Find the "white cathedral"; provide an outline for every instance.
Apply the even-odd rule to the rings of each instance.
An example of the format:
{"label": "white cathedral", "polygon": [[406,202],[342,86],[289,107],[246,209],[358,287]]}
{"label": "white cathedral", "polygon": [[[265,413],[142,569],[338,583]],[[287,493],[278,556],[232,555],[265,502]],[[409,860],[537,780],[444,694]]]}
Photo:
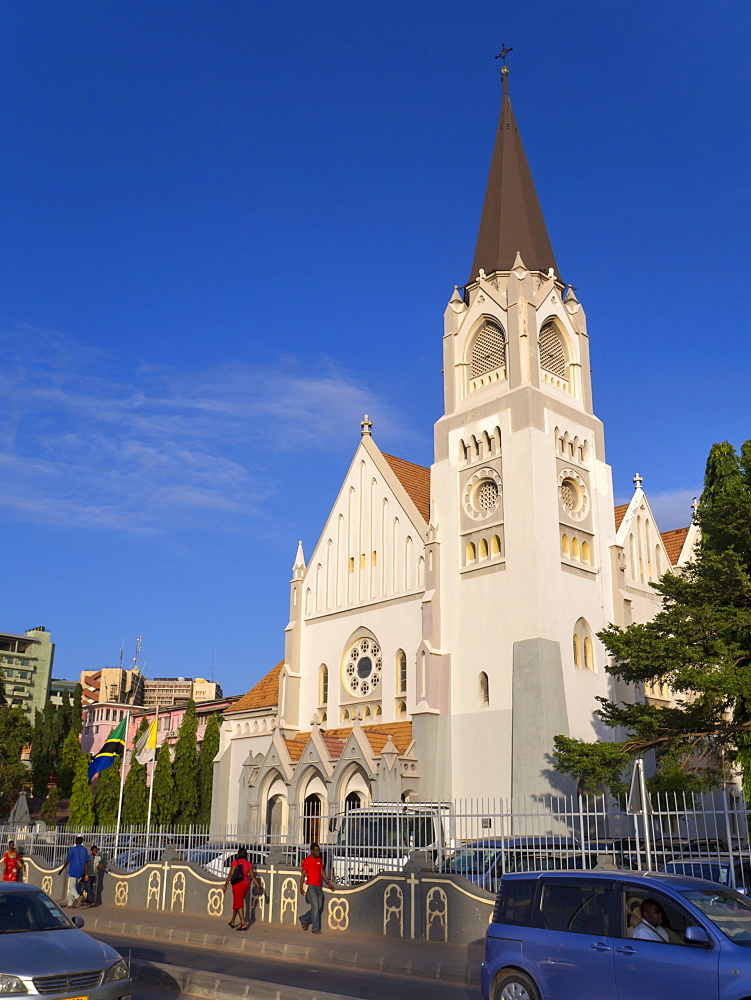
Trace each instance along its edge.
{"label": "white cathedral", "polygon": [[530,796],[573,791],[571,783],[553,770],[553,736],[563,733],[586,740],[608,738],[594,715],[596,696],[665,699],[667,691],[620,691],[605,670],[608,655],[595,634],[610,623],[623,625],[652,618],[659,602],[649,583],[690,558],[698,529],[693,526],[660,535],[637,476],[631,503],[614,509],[611,471],[605,460],[603,425],[593,413],[588,337],[584,312],[571,287],[562,284],[511,106],[504,66],[502,104],[470,281],[451,296],[445,313],[443,345],[444,412],[435,427],[433,465],[427,469],[380,452],[366,416],[352,462],[315,549],[306,562],[301,545],[294,563],[283,660],[225,714],[215,769],[213,822],[257,830],[291,828],[301,814],[325,814],[374,801],[447,801],[468,797]]}

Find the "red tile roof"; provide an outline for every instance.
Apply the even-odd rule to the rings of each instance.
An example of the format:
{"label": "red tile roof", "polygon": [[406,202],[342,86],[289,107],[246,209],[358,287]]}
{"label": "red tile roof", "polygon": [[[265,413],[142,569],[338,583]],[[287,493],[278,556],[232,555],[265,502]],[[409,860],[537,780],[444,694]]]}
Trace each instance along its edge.
{"label": "red tile roof", "polygon": [[671,565],[675,566],[677,563],[684,544],[689,531],[689,526],[683,528],[675,529],[666,532],[662,532],[661,534]]}
{"label": "red tile roof", "polygon": [[225,713],[236,712],[245,710],[274,707],[278,705],[279,675],[285,661],[281,661],[259,681],[256,685],[229,708]]}
{"label": "red tile roof", "polygon": [[430,521],[430,469],[421,466],[393,456],[383,454],[384,458],[414,503],[426,523]]}
{"label": "red tile roof", "polygon": [[618,531],[625,516],[627,509],[628,511],[629,504],[625,504],[614,507],[615,524],[616,532]]}
{"label": "red tile roof", "polygon": [[[412,742],[412,722],[400,722],[370,725],[362,727],[374,754],[380,755],[390,736],[399,754],[404,754]],[[339,758],[352,731],[351,727],[345,728],[321,730],[321,735],[332,759]],[[300,733],[286,743],[290,758],[294,762],[299,761],[310,737],[311,733]]]}

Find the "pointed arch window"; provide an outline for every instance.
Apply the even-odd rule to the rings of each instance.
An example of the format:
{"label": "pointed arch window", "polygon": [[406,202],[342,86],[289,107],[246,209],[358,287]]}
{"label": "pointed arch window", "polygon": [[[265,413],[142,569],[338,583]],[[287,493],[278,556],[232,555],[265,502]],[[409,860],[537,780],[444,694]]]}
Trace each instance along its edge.
{"label": "pointed arch window", "polygon": [[489,682],[487,673],[483,671],[479,676],[479,687],[480,705],[485,706],[489,705]]}
{"label": "pointed arch window", "polygon": [[505,333],[502,327],[498,322],[491,320],[486,320],[476,335],[472,344],[469,369],[469,376],[472,381],[472,388],[477,387],[476,380],[493,372],[499,372],[505,375],[506,359],[506,342]]}
{"label": "pointed arch window", "polygon": [[543,325],[539,337],[539,348],[540,366],[542,370],[552,375],[556,378],[567,382],[569,377],[567,353],[560,333],[552,321]]}
{"label": "pointed arch window", "polygon": [[326,665],[321,665],[319,673],[319,707],[325,707],[328,702],[328,670]]}
{"label": "pointed arch window", "polygon": [[397,651],[396,662],[396,686],[398,695],[402,695],[406,694],[407,686],[407,660],[405,652],[401,649]]}

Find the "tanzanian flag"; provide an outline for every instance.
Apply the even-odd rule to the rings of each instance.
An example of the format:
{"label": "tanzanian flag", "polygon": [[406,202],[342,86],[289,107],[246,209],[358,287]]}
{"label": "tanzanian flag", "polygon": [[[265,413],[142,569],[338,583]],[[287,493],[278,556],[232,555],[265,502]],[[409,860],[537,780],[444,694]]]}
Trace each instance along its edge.
{"label": "tanzanian flag", "polygon": [[101,749],[92,760],[89,767],[89,782],[98,773],[113,765],[124,753],[128,716],[126,715],[112,732]]}

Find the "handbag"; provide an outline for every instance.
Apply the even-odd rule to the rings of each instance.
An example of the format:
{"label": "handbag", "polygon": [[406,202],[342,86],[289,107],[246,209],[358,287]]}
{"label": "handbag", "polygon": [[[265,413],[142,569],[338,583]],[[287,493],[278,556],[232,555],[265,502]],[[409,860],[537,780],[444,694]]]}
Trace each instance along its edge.
{"label": "handbag", "polygon": [[232,885],[237,884],[244,881],[244,874],[241,867],[235,864],[233,873],[230,879],[230,884]]}

